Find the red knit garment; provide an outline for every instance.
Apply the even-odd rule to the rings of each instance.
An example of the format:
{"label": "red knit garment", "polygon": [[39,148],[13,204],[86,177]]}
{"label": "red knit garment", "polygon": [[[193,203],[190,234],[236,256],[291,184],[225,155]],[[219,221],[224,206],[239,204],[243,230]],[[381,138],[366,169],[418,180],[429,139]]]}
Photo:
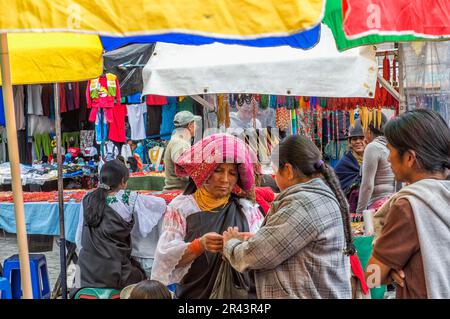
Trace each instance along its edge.
{"label": "red knit garment", "polygon": [[260,205],[263,210],[265,215],[269,211],[271,203],[273,202],[275,198],[275,194],[271,188],[269,187],[256,187],[255,190],[256,202]]}

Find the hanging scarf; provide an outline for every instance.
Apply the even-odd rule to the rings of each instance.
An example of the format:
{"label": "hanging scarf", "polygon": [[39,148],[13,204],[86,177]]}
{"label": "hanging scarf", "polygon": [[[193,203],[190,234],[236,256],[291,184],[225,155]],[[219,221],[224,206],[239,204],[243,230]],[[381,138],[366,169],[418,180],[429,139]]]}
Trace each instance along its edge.
{"label": "hanging scarf", "polygon": [[203,187],[200,187],[194,194],[194,198],[196,202],[201,210],[202,211],[212,211],[217,208],[223,206],[228,203],[229,199],[230,199],[230,195],[228,195],[224,197],[219,199],[215,198]]}

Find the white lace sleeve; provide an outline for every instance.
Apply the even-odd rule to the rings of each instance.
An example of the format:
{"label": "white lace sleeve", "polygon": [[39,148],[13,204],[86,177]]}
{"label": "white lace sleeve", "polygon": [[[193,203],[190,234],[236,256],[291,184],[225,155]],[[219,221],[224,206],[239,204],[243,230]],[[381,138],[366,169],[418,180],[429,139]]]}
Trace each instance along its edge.
{"label": "white lace sleeve", "polygon": [[138,195],[134,204],[133,211],[135,215],[140,235],[144,238],[151,232],[158,223],[163,216],[165,212],[167,206],[164,199],[149,195]]}
{"label": "white lace sleeve", "polygon": [[176,267],[184,254],[189,244],[184,241],[186,234],[186,218],[190,213],[194,213],[196,209],[193,205],[192,200],[187,196],[182,195],[177,198],[168,206],[163,220],[162,233],[157,245],[151,278],[159,281],[166,285],[179,283],[187,273],[191,266],[192,262],[182,267]]}
{"label": "white lace sleeve", "polygon": [[78,222],[75,238],[76,250],[77,255],[79,255],[80,252],[82,247],[81,245],[81,241],[83,226],[84,219],[83,218],[83,204],[84,196],[83,199],[80,204],[80,206]]}

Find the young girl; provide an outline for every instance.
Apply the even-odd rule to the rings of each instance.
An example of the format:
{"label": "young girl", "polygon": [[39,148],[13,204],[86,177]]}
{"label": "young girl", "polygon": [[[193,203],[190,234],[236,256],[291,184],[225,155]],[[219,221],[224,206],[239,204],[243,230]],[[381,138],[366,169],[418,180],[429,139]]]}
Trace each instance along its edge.
{"label": "young girl", "polygon": [[128,298],[120,298],[123,299],[172,299],[172,295],[168,288],[158,281],[154,280],[144,280],[130,287],[130,294]]}
{"label": "young girl", "polygon": [[299,136],[291,136],[281,142],[271,156],[276,168],[276,182],[281,191],[272,205],[260,230],[254,234],[241,233],[235,228],[230,228],[223,234],[224,246],[224,255],[235,269],[240,272],[255,269],[255,279],[258,298],[351,298],[350,267],[348,255],[352,255],[355,251],[352,243],[349,219],[348,205],[332,169],[322,161],[321,153],[311,140]]}
{"label": "young girl", "polygon": [[82,202],[78,227],[76,237],[77,250],[79,257],[77,267],[76,288],[90,287],[122,289],[126,286],[141,281],[147,277],[138,262],[131,258],[131,255],[138,257],[144,266],[148,264],[148,269],[145,269],[149,278],[151,264],[147,259],[151,259],[154,255],[152,249],[156,246],[156,242],[151,242],[152,238],[148,235],[158,231],[158,223],[162,218],[166,207],[165,200],[151,196],[144,196],[126,190],[129,173],[127,167],[117,160],[107,162],[102,168],[100,175],[100,183],[97,189],[84,197]]}
{"label": "young girl", "polygon": [[432,298],[450,298],[450,182],[448,178],[450,166],[450,129],[439,114],[430,110],[422,109],[404,113],[387,124],[385,132],[390,152],[389,158],[396,180],[409,184],[397,193],[385,204],[380,209],[380,215],[386,216],[380,237],[376,241],[371,258],[368,263],[366,276],[371,286],[388,283],[393,280],[397,282],[396,296],[400,299]]}

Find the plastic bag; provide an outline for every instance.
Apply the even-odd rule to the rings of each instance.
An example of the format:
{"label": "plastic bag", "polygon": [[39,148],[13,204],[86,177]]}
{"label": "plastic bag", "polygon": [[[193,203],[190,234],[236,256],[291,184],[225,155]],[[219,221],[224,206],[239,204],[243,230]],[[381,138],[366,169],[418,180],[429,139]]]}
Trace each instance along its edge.
{"label": "plastic bag", "polygon": [[[223,260],[216,278],[216,280],[209,299],[248,299],[248,291],[241,274],[234,270],[231,266],[227,260]],[[234,278],[233,278],[236,273],[240,285],[236,285]]]}

